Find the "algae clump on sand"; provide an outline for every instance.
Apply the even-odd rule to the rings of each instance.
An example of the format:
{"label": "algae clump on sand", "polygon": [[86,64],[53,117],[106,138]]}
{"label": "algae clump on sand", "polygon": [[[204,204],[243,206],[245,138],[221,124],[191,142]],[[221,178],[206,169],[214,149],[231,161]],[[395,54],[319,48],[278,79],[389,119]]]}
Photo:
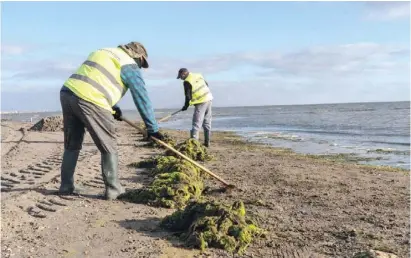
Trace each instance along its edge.
{"label": "algae clump on sand", "polygon": [[151,169],[151,173],[156,176],[147,188],[129,191],[120,196],[119,199],[126,200],[137,203],[146,203],[153,206],[158,206],[168,208],[183,208],[190,200],[200,198],[204,188],[203,182],[200,176],[199,170],[192,166],[188,163],[180,160],[172,156],[153,158],[149,163],[156,166]]}
{"label": "algae clump on sand", "polygon": [[170,172],[177,171],[184,173],[190,176],[198,177],[203,176],[201,177],[206,177],[206,175],[205,174],[201,172],[201,170],[189,162],[185,160],[180,159],[173,156],[165,156],[158,158],[156,161],[156,166],[152,169],[151,173],[155,175],[159,174],[160,173],[166,173]]}
{"label": "algae clump on sand", "polygon": [[151,157],[147,159],[142,160],[138,162],[134,162],[128,165],[130,166],[138,168],[142,168],[155,169],[160,172],[164,165],[170,162],[174,162],[178,161],[178,159],[172,156],[154,156],[156,157]]}
{"label": "algae clump on sand", "polygon": [[182,208],[192,199],[197,199],[201,196],[204,186],[202,181],[195,177],[189,176],[181,172],[171,172],[169,173],[164,173],[157,175],[152,183],[148,187],[127,192],[121,195],[118,199],[127,200],[136,203],[145,203],[154,206],[158,206],[168,208]]}
{"label": "algae clump on sand", "polygon": [[[148,134],[143,134],[143,141],[147,141],[149,142],[141,146],[148,147],[164,149],[167,147],[165,147],[159,143],[158,143],[154,140],[150,138],[150,140],[147,135]],[[173,147],[176,145],[176,141],[172,136],[167,133],[159,131],[162,133],[163,137],[162,142],[163,142],[172,147]]]}
{"label": "algae clump on sand", "polygon": [[229,252],[243,253],[254,238],[264,236],[265,232],[246,217],[246,211],[242,201],[236,201],[230,206],[216,202],[208,201],[192,201],[183,210],[179,210],[168,216],[163,219],[160,226],[171,231],[181,232],[180,237],[186,242],[187,246],[192,246],[204,250],[209,247],[221,248]]}
{"label": "algae clump on sand", "polygon": [[197,176],[202,176],[206,178],[207,176],[206,174],[202,173],[200,169],[195,166],[191,163],[185,160],[183,160],[173,156],[159,156],[147,159],[129,164],[129,166],[139,168],[144,168],[149,169],[151,175],[155,176],[155,175],[163,173],[167,173],[176,171],[184,173],[188,175]]}
{"label": "algae clump on sand", "polygon": [[[191,138],[175,146],[175,149],[190,158],[197,161],[208,161],[213,159],[213,156],[208,154],[207,150],[198,140]],[[175,155],[172,151],[168,150],[165,155],[171,155],[175,156]]]}
{"label": "algae clump on sand", "polygon": [[[163,140],[162,141],[167,144],[173,147],[176,145],[176,140],[170,135],[164,132],[161,132],[163,136]],[[146,145],[152,147],[165,148],[165,147],[161,145],[153,140],[152,140]]]}

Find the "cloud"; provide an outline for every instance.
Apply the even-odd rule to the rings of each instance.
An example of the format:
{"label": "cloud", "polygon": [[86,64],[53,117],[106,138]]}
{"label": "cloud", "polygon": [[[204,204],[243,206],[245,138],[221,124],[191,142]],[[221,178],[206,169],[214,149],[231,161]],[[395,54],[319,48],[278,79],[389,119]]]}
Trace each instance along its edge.
{"label": "cloud", "polygon": [[176,61],[178,60],[156,60],[153,62],[153,70],[147,72],[147,78],[154,79],[174,79],[179,68],[186,66],[189,70],[203,72],[206,76],[212,74],[235,69],[243,65],[254,66],[261,70],[256,76],[269,76],[275,74],[279,74],[291,76],[302,77],[349,76],[377,73],[393,73],[399,70],[403,71],[409,68],[409,50],[408,46],[389,46],[372,43],[359,43],[355,44],[351,44],[328,46],[319,46],[286,53],[276,51],[264,52],[243,52],[223,54],[196,59]]}
{"label": "cloud", "polygon": [[[266,78],[228,81],[222,80],[210,80],[209,83],[214,97],[213,106],[249,106],[326,103],[347,102],[399,101],[408,100],[410,95],[409,81],[394,80],[390,81],[381,80],[377,77],[358,80],[350,78],[341,78],[337,80],[290,81],[286,78],[276,77]],[[43,90],[43,85],[37,85],[33,84],[31,89],[24,89],[24,91],[2,92],[2,110],[60,110],[59,93],[60,85],[50,85],[47,90]],[[166,108],[178,109],[184,105],[184,94],[182,88],[175,85],[165,84],[158,87],[147,86],[149,96],[155,109]],[[124,109],[136,110],[130,93],[128,92],[119,104]]]}
{"label": "cloud", "polygon": [[[410,51],[408,46],[383,45],[372,43],[357,43],[351,44],[313,47],[290,52],[269,51],[263,52],[256,51],[252,52],[239,52],[219,54],[192,59],[156,58],[150,60],[150,69],[144,70],[143,74],[147,80],[175,80],[178,68],[185,67],[192,71],[198,71],[208,76],[219,73],[234,70],[245,65],[254,67],[261,71],[254,75],[264,77],[278,74],[299,77],[350,76],[378,73],[391,73],[405,70],[409,68],[409,57]],[[36,61],[11,61],[3,64],[3,70],[14,74],[7,78],[11,80],[40,79],[57,79],[64,80],[81,64],[83,57],[68,57],[64,58],[60,57],[55,59]]]}
{"label": "cloud", "polygon": [[[269,70],[269,73],[273,74],[280,73],[302,77],[318,78],[331,77],[337,78],[343,76],[349,76],[368,75],[378,73],[395,73],[399,71],[406,71],[409,66],[409,61],[400,60],[409,56],[409,49],[404,47],[386,46],[376,44],[364,43],[359,44],[353,44],[334,46],[315,47],[292,53],[260,56],[255,62],[258,65]],[[399,55],[400,52],[407,55]],[[267,72],[262,73],[267,75]]]}
{"label": "cloud", "polygon": [[20,55],[24,53],[30,49],[30,47],[23,45],[2,44],[1,44],[0,46],[1,54],[8,55]]}
{"label": "cloud", "polygon": [[410,1],[387,1],[385,2],[366,2],[365,9],[366,7],[366,18],[370,20],[380,20],[384,21],[401,19],[405,19],[410,17]]}
{"label": "cloud", "polygon": [[64,80],[71,75],[75,71],[78,66],[79,65],[72,62],[46,61],[48,62],[40,62],[32,64],[32,68],[25,70],[21,70],[17,72],[11,76],[6,79],[11,80],[29,80],[36,79],[34,80],[43,79],[47,79],[51,80],[53,79]]}
{"label": "cloud", "polygon": [[[285,77],[275,77],[244,80],[239,79],[230,81],[220,80],[210,80],[209,84],[214,97],[213,106],[250,106],[273,105],[302,104],[332,103],[343,102],[367,102],[390,101],[398,101],[409,100],[410,92],[409,85],[409,81],[389,80],[382,80],[378,77],[357,79],[347,78],[320,80],[293,81]],[[171,84],[165,84],[158,87],[147,87],[151,101],[155,109],[168,108],[177,109],[182,107],[184,103],[184,94],[182,88]],[[123,100],[118,104],[126,109],[136,109],[131,97],[128,93]]]}
{"label": "cloud", "polygon": [[[190,70],[203,73],[212,88],[215,99],[215,104],[219,106],[258,105],[305,103],[369,101],[384,101],[409,99],[410,67],[410,50],[408,46],[396,45],[384,45],[372,43],[356,43],[339,45],[319,46],[286,52],[274,51],[232,52],[197,58],[178,60],[171,58],[151,58],[150,63],[151,69],[144,70],[143,75],[147,82],[147,88],[156,108],[179,107],[183,105],[184,99],[181,82],[175,79],[179,67],[186,67]],[[43,89],[59,89],[61,85],[83,60],[84,57],[60,57],[46,60],[10,60],[2,65],[2,92],[23,92],[30,91],[33,96]],[[135,107],[128,93],[123,103],[130,108]]]}
{"label": "cloud", "polygon": [[2,92],[6,91],[13,92],[31,90],[37,91],[51,87],[55,87],[55,85],[62,85],[67,78],[77,69],[80,59],[74,61],[72,56],[61,60],[50,59],[40,60],[8,60],[2,62],[2,76],[1,80],[2,86]]}

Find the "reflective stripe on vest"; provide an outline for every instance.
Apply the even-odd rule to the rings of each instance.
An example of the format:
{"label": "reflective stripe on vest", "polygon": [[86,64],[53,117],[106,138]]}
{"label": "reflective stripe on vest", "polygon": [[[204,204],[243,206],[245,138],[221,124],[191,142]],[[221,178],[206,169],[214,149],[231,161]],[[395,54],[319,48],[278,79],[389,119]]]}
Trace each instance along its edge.
{"label": "reflective stripe on vest", "polygon": [[90,54],[88,58],[68,80],[66,81],[64,85],[73,91],[76,95],[85,100],[93,103],[112,112],[112,108],[124,95],[128,89],[123,83],[121,79],[121,66],[128,64],[135,64],[135,61],[119,48],[104,48],[96,51]]}
{"label": "reflective stripe on vest", "polygon": [[209,88],[206,84],[204,79],[202,75],[201,74],[193,73],[189,73],[189,74],[185,80],[189,82],[192,86],[192,98],[189,105],[193,105],[206,102],[211,100],[214,98],[213,97]]}

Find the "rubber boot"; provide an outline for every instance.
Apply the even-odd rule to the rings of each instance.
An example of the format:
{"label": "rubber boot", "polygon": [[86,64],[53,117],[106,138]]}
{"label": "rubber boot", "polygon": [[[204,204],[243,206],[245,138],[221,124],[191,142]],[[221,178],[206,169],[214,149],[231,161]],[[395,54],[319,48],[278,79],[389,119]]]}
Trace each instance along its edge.
{"label": "rubber boot", "polygon": [[61,168],[61,184],[58,193],[61,194],[81,194],[83,191],[83,189],[77,186],[75,188],[74,183],[74,174],[79,155],[80,151],[81,150],[65,150],[63,156],[63,158]]}
{"label": "rubber boot", "polygon": [[194,139],[198,140],[198,132],[194,130],[190,130],[190,137]]}
{"label": "rubber boot", "polygon": [[210,147],[210,140],[211,132],[207,130],[204,130],[204,144],[207,148]]}
{"label": "rubber boot", "polygon": [[124,189],[119,182],[118,177],[118,159],[117,154],[107,153],[103,154],[101,154],[101,163],[102,173],[103,179],[105,183],[105,199],[110,200],[116,199],[119,195],[125,192]]}

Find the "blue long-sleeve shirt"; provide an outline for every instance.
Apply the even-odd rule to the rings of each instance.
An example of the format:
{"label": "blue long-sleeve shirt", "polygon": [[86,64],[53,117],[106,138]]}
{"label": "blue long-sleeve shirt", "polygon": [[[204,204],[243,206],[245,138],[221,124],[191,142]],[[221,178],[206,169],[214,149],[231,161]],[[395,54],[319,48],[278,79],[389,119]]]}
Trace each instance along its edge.
{"label": "blue long-sleeve shirt", "polygon": [[155,118],[154,110],[152,106],[151,100],[149,99],[147,91],[145,87],[145,83],[139,68],[137,64],[129,64],[121,67],[121,78],[124,84],[129,88],[134,102],[146,126],[148,133],[153,133],[158,132],[158,126],[157,122]]}

